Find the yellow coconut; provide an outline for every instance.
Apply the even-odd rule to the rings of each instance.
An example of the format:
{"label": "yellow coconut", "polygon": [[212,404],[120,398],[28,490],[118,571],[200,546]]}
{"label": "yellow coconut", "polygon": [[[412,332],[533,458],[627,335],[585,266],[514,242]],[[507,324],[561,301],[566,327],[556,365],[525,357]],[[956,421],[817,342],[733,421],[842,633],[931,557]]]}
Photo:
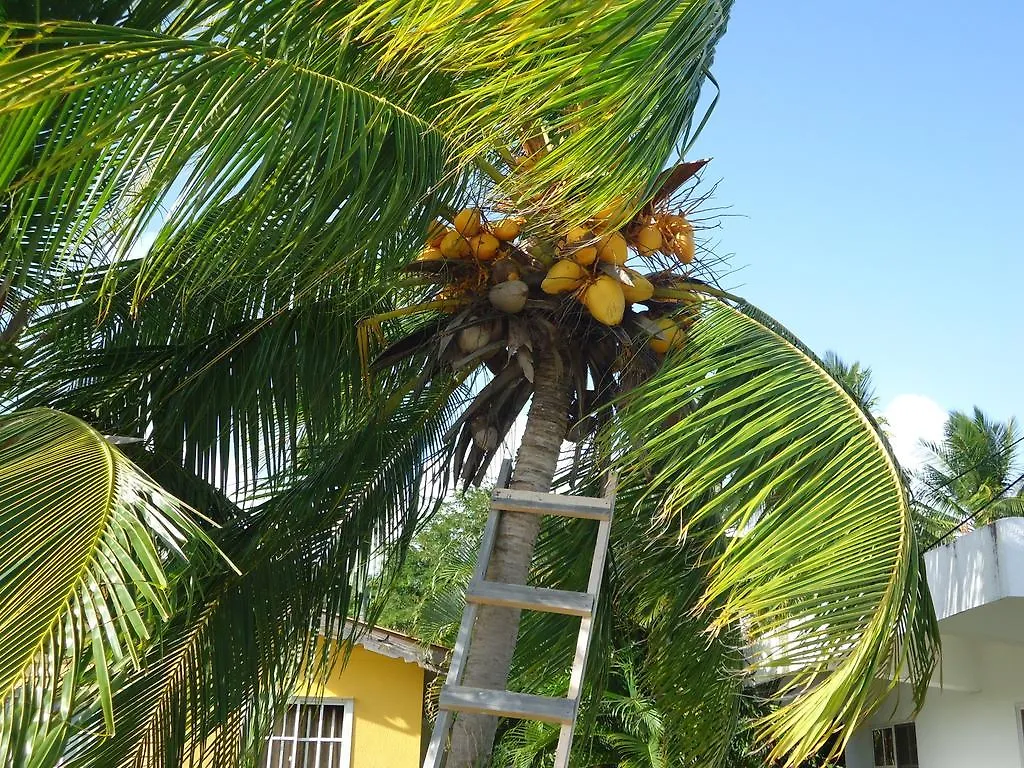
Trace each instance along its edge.
{"label": "yellow coconut", "polygon": [[474,208],[468,208],[459,212],[455,217],[453,223],[456,231],[467,237],[475,235],[481,230],[481,214],[479,210]]}
{"label": "yellow coconut", "polygon": [[602,236],[598,243],[598,258],[604,262],[620,266],[624,266],[628,256],[628,250],[626,240],[620,233],[616,231]]}
{"label": "yellow coconut", "polygon": [[598,252],[598,248],[591,246],[586,246],[578,249],[570,254],[570,258],[577,263],[584,266],[588,266],[594,263],[597,258]]}
{"label": "yellow coconut", "polygon": [[426,242],[429,247],[439,248],[442,240],[448,231],[447,227],[440,221],[435,221],[429,226],[427,234]]}
{"label": "yellow coconut", "polygon": [[668,351],[681,348],[686,342],[686,333],[672,318],[666,317],[654,318],[654,322],[659,328],[658,335],[652,335],[649,340],[650,347],[659,355],[665,355]]}
{"label": "yellow coconut", "polygon": [[491,234],[486,232],[482,232],[468,239],[472,254],[481,260],[490,260],[494,258],[500,246],[500,242],[498,238]]}
{"label": "yellow coconut", "polygon": [[692,230],[684,230],[673,235],[673,246],[672,250],[674,254],[682,264],[690,264],[693,260],[695,256],[695,242]]}
{"label": "yellow coconut", "polygon": [[646,256],[650,255],[662,247],[663,239],[660,231],[656,226],[650,225],[644,225],[637,230],[633,236],[633,243],[639,253]]}
{"label": "yellow coconut", "polygon": [[599,275],[596,280],[586,287],[582,293],[581,300],[593,317],[600,323],[610,326],[618,325],[622,320],[625,307],[625,300],[621,283],[613,277],[606,275]]}
{"label": "yellow coconut", "polygon": [[661,218],[665,227],[674,233],[687,232],[693,233],[693,226],[683,215],[667,214]]}
{"label": "yellow coconut", "polygon": [[566,236],[566,243],[570,245],[594,239],[594,233],[586,227],[580,226],[571,228]]}
{"label": "yellow coconut", "polygon": [[569,260],[562,259],[555,262],[549,270],[541,285],[542,290],[549,294],[558,294],[574,291],[582,285],[586,276],[586,271],[578,264]]}
{"label": "yellow coconut", "polygon": [[642,275],[632,269],[624,268],[627,278],[632,284],[627,283],[625,278],[621,280],[622,290],[626,301],[632,303],[646,301],[652,297],[654,290],[653,284]]}
{"label": "yellow coconut", "polygon": [[495,237],[502,241],[512,241],[520,234],[521,228],[521,222],[516,219],[509,218],[501,221],[492,227],[492,232]]}
{"label": "yellow coconut", "polygon": [[428,247],[421,252],[417,257],[416,261],[429,261],[440,260],[444,257],[442,253],[438,248],[432,247]]}
{"label": "yellow coconut", "polygon": [[457,231],[450,231],[445,236],[441,243],[440,250],[445,258],[454,259],[464,258],[470,255],[471,249],[469,241]]}
{"label": "yellow coconut", "polygon": [[658,217],[658,224],[663,236],[663,244],[661,250],[668,255],[673,255],[681,262],[685,264],[691,263],[695,255],[695,242],[692,224],[685,217],[673,214],[666,214]]}

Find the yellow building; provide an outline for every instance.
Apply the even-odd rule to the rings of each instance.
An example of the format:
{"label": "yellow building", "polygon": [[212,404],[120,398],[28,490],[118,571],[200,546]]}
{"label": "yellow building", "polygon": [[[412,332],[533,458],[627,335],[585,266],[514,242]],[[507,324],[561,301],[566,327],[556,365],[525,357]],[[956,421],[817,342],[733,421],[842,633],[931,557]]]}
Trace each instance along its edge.
{"label": "yellow building", "polygon": [[344,667],[341,655],[322,686],[299,689],[285,717],[276,725],[266,753],[264,768],[419,768],[430,735],[429,724],[425,723],[423,707],[426,689],[444,662],[445,650],[437,647],[423,648],[416,639],[391,630],[373,627],[362,632]]}

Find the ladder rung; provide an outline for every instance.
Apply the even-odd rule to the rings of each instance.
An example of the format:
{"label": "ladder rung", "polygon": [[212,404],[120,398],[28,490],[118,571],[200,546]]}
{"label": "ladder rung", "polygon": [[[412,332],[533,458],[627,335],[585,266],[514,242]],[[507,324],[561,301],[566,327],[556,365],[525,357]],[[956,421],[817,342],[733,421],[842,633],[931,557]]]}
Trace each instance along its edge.
{"label": "ladder rung", "polygon": [[492,505],[501,510],[599,520],[610,520],[611,503],[609,499],[591,497],[545,493],[499,488],[492,492]]}
{"label": "ladder rung", "polygon": [[473,581],[469,586],[466,593],[467,601],[481,604],[502,606],[583,617],[593,615],[594,597],[588,593],[550,589],[485,581]]}
{"label": "ladder rung", "polygon": [[521,719],[527,719],[560,724],[567,724],[573,722],[575,715],[575,701],[568,699],[470,687],[445,685],[440,692],[439,707],[451,711],[493,715]]}

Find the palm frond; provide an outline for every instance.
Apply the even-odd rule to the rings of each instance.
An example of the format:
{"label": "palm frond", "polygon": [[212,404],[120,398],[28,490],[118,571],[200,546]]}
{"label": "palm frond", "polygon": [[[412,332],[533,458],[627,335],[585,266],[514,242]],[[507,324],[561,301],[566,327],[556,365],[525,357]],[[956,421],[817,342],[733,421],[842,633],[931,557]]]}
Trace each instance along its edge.
{"label": "palm frond", "polygon": [[[171,32],[70,23],[10,27],[0,57],[0,157],[11,158],[0,179],[8,197],[3,213],[7,272],[19,273],[32,263],[59,268],[85,245],[93,252],[92,263],[102,265],[140,250],[147,252],[133,288],[136,302],[174,275],[184,279],[184,296],[202,297],[212,290],[230,290],[232,280],[245,273],[308,284],[351,260],[373,255],[409,223],[425,222],[447,172],[445,140],[433,126],[398,103],[361,86],[365,61],[330,30],[340,10],[308,2],[304,35],[290,35],[273,15],[221,13],[214,7],[182,28],[188,12],[174,17]],[[157,233],[148,252],[142,238],[148,229]]]}
{"label": "palm frond", "polygon": [[[453,138],[463,157],[477,158],[499,147],[517,146],[526,138],[526,152],[536,152],[530,171],[518,165],[498,187],[523,200],[538,198],[568,221],[580,222],[614,199],[653,193],[658,174],[675,151],[680,156],[692,128],[701,87],[711,65],[715,45],[725,29],[731,3],[726,0],[616,0],[597,8],[585,0],[544,0],[525,5],[514,0],[446,0],[439,2],[360,2],[347,21],[353,35],[378,50],[384,76],[399,81],[410,71],[445,73],[453,84],[436,120]],[[633,211],[615,213],[624,221]],[[510,160],[507,151],[495,156]]]}
{"label": "palm frond", "polygon": [[213,550],[209,539],[192,520],[186,507],[157,486],[93,429],[71,416],[44,408],[0,416],[0,560],[3,564],[0,595],[0,763],[14,765],[55,757],[65,737],[73,710],[87,700],[96,704],[98,733],[112,734],[116,717],[110,680],[125,670],[139,667],[138,648],[171,616],[174,572],[189,561],[199,575]]}
{"label": "palm frond", "polygon": [[446,488],[448,448],[443,440],[456,412],[449,402],[451,391],[440,386],[404,399],[393,412],[365,405],[352,413],[350,423],[339,424],[330,441],[302,448],[291,477],[276,477],[267,497],[219,534],[224,547],[243,568],[242,576],[223,572],[203,582],[192,597],[192,610],[180,612],[147,654],[145,670],[119,678],[114,700],[118,726],[115,735],[102,741],[91,736],[99,714],[88,709],[77,712],[79,731],[64,753],[68,765],[180,766],[193,759],[208,768],[256,765],[268,731],[303,672],[316,682],[332,648],[317,641],[320,636],[343,635],[345,617],[360,614],[371,623],[380,607],[372,588],[371,568],[387,573],[397,565],[401,550],[424,515],[435,509]]}
{"label": "palm frond", "polygon": [[[267,477],[283,471],[295,460],[300,442],[328,437],[366,393],[356,339],[358,320],[394,306],[395,292],[382,288],[383,277],[365,271],[360,286],[326,285],[302,295],[274,295],[264,278],[237,279],[234,294],[247,294],[245,303],[210,301],[193,307],[180,305],[174,283],[152,295],[140,316],[132,315],[130,294],[120,293],[107,303],[103,319],[99,300],[83,299],[69,303],[57,297],[28,329],[27,372],[12,394],[23,405],[47,405],[82,414],[116,434],[145,436],[151,448],[238,499],[249,495]],[[399,388],[412,364],[405,364],[379,376],[376,385],[391,392]],[[98,290],[98,278],[82,283],[90,293]],[[137,262],[122,267],[127,274],[137,268]]]}
{"label": "palm frond", "polygon": [[[936,661],[938,634],[900,470],[875,422],[788,332],[756,309],[718,304],[695,324],[686,352],[671,359],[653,379],[632,393],[620,414],[618,438],[627,449],[619,461],[625,492],[635,497],[636,513],[657,508],[666,531],[675,526],[674,542],[656,541],[652,546],[689,548],[707,574],[696,604],[710,638],[740,629],[747,644],[748,669],[786,678],[778,696],[794,697],[761,720],[762,733],[774,743],[773,757],[794,764],[816,751],[837,728],[845,739],[877,701],[877,684],[890,689],[904,673],[920,703]],[[673,579],[673,574],[647,569],[652,579]],[[662,592],[671,604],[674,591],[667,588]]]}

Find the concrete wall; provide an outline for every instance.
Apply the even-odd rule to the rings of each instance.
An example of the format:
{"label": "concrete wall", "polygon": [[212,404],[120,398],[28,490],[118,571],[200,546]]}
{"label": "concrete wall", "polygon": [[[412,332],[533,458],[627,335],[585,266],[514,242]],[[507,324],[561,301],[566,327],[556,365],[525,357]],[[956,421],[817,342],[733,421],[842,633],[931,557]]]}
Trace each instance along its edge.
{"label": "concrete wall", "polygon": [[1018,709],[1024,702],[1024,646],[951,636],[944,637],[944,670],[957,680],[952,687],[938,688],[938,679],[928,692],[924,707],[915,718],[910,717],[909,692],[903,685],[896,696],[891,697],[857,733],[849,744],[846,755],[848,768],[870,768],[873,764],[871,732],[876,726],[915,721],[919,755],[921,768],[1024,768]]}
{"label": "concrete wall", "polygon": [[930,686],[922,710],[914,717],[909,710],[910,692],[903,685],[853,737],[846,752],[848,768],[871,768],[873,761],[871,730],[883,725],[915,721],[920,765],[924,768],[1024,768],[1024,756],[1019,709],[1024,703],[1024,580],[1024,518],[1006,518],[972,532],[925,554],[927,578],[942,635],[942,663]]}
{"label": "concrete wall", "polygon": [[313,695],[354,700],[353,745],[352,768],[417,768],[420,764],[424,682],[424,671],[417,664],[381,655],[357,646],[352,650],[348,665],[342,670],[340,659],[329,675],[322,690],[318,688],[313,691],[296,690],[296,696]]}
{"label": "concrete wall", "polygon": [[928,584],[939,620],[1009,597],[1024,597],[1024,518],[1006,518],[957,538],[950,544],[928,551],[925,556]]}

